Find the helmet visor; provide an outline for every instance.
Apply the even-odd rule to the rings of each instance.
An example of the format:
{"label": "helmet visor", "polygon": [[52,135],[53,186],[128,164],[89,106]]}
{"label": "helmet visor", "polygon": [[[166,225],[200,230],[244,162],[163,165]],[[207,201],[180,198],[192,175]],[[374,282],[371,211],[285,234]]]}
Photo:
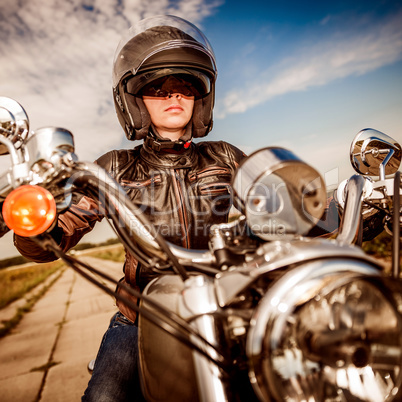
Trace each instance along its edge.
{"label": "helmet visor", "polygon": [[179,93],[185,96],[199,99],[209,94],[211,90],[211,85],[209,77],[201,72],[180,69],[163,69],[144,74],[141,78],[137,77],[132,77],[127,80],[126,85],[126,92],[132,95],[141,97],[144,96],[166,98],[175,93]]}

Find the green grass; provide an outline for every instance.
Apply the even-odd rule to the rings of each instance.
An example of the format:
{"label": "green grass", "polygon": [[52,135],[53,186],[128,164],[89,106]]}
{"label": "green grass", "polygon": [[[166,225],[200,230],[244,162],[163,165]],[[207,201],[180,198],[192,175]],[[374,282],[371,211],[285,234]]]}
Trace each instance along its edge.
{"label": "green grass", "polygon": [[[384,230],[381,234],[374,239],[363,243],[362,248],[365,252],[375,258],[379,259],[380,261],[385,267],[384,271],[387,275],[392,273],[392,251],[393,241],[392,236],[385,231]],[[402,273],[402,255],[400,255],[400,263],[399,263]]]}
{"label": "green grass", "polygon": [[[37,264],[33,263],[29,266],[8,270],[10,269],[0,269],[0,310],[14,301],[24,297],[25,294],[42,282],[50,275],[59,269],[63,265],[63,261],[55,261],[50,263]],[[124,251],[123,246],[116,245],[116,247],[109,250],[98,252],[100,251],[94,250],[93,255],[99,258],[123,262],[124,260]],[[90,256],[92,253],[88,253]]]}
{"label": "green grass", "polygon": [[64,264],[60,261],[55,261],[55,262],[40,264],[33,264],[29,266],[10,270],[6,269],[0,270],[0,309],[3,308],[12,302],[23,297],[28,292],[43,281],[50,275],[59,269]]}
{"label": "green grass", "polygon": [[92,253],[87,254],[98,258],[115,261],[120,262],[124,262],[125,254],[124,249],[122,245],[118,246],[116,246],[116,247],[109,250],[99,251],[94,251],[93,255]]}
{"label": "green grass", "polygon": [[2,327],[0,327],[0,338],[4,337],[11,332],[11,330],[17,326],[27,312],[31,311],[36,302],[42,297],[53,284],[56,280],[57,281],[63,272],[63,270],[60,270],[59,274],[49,283],[44,287],[37,293],[28,300],[26,302],[23,306],[18,308],[15,313],[13,317],[7,321],[2,321]]}
{"label": "green grass", "polygon": [[22,256],[17,256],[15,257],[8,258],[1,260],[0,261],[0,269],[7,268],[9,267],[23,264],[31,262],[29,260]]}
{"label": "green grass", "polygon": [[362,247],[364,251],[370,254],[380,258],[386,258],[392,256],[392,238],[385,230],[374,239],[370,241],[364,242]]}
{"label": "green grass", "polygon": [[[0,310],[14,301],[23,298],[31,290],[41,283],[53,273],[60,270],[60,274],[50,283],[30,298],[26,300],[25,304],[17,309],[14,315],[10,320],[3,322],[0,328],[0,338],[6,336],[11,330],[17,326],[27,312],[29,312],[35,304],[47,291],[59,277],[62,272],[62,267],[66,265],[60,260],[49,263],[37,264],[33,263],[23,267],[17,267],[14,269],[0,269]],[[100,252],[95,249],[93,253],[87,253],[96,257],[116,261],[124,261],[124,247],[117,245],[116,247]],[[24,261],[16,260],[16,264]]]}

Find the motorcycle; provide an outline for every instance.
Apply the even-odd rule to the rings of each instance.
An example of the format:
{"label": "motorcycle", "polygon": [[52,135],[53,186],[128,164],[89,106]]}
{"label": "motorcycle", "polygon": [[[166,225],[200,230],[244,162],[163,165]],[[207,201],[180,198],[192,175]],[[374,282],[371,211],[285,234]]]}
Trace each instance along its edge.
{"label": "motorcycle", "polygon": [[[30,132],[28,116],[22,106],[12,99],[2,97],[0,101],[0,154],[9,154],[12,164],[0,177],[0,200],[3,204],[3,218],[9,228],[19,235],[33,237],[43,247],[53,252],[79,273],[138,312],[141,384],[145,398],[150,401],[164,400],[225,401],[239,400],[282,401],[383,401],[400,400],[402,395],[402,288],[400,273],[401,182],[399,168],[402,156],[401,146],[389,136],[372,129],[365,129],[358,133],[351,145],[351,162],[357,173],[339,185],[334,195],[342,218],[337,236],[330,238],[307,237],[312,227],[319,225],[326,206],[327,197],[324,180],[317,171],[288,150],[275,147],[265,148],[250,155],[240,166],[232,183],[234,205],[242,213],[229,223],[211,226],[209,250],[188,250],[165,241],[137,210],[120,186],[99,166],[79,160],[74,152],[73,135],[67,130],[50,126]],[[125,247],[144,265],[158,273],[141,294],[126,285],[125,290],[140,299],[139,306],[114,291],[104,280],[115,284],[113,279],[61,250],[48,234],[58,214],[70,206],[75,190],[97,199]],[[385,274],[381,264],[363,252],[360,246],[363,239],[385,230],[393,236],[392,274]],[[102,284],[93,274],[103,277]]]}

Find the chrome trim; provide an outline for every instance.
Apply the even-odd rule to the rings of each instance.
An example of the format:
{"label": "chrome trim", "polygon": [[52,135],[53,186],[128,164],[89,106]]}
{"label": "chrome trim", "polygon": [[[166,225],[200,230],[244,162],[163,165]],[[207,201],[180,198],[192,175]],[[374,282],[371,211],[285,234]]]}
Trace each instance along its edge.
{"label": "chrome trim", "polygon": [[[224,338],[221,327],[218,320],[211,314],[217,311],[218,307],[213,280],[202,275],[197,275],[186,280],[179,301],[179,312],[182,317],[186,319],[191,319],[191,324],[203,338],[213,345],[219,347],[219,340]],[[205,357],[201,355],[196,351],[192,352],[197,381],[199,396],[199,401],[204,402],[214,401],[221,402],[230,401],[230,385],[227,380],[227,376],[222,369]],[[204,346],[203,347],[209,349],[209,353],[214,357],[217,358],[216,352],[211,348]],[[198,339],[192,336],[194,342],[199,342]]]}
{"label": "chrome trim", "polygon": [[219,273],[215,279],[217,298],[221,307],[229,305],[239,293],[246,289],[250,284],[263,275],[267,273],[278,269],[282,269],[292,265],[306,263],[310,261],[319,259],[324,260],[331,260],[335,258],[347,258],[353,260],[359,260],[378,268],[382,267],[377,260],[368,256],[359,248],[352,245],[340,244],[335,240],[304,238],[303,239],[283,242],[278,241],[264,244],[257,250],[256,254],[250,257],[250,261],[241,266],[235,268],[231,270]]}
{"label": "chrome trim", "polygon": [[365,178],[359,175],[354,175],[349,180],[346,187],[346,194],[344,211],[340,225],[339,233],[336,239],[341,245],[353,244],[357,238],[360,222],[361,224],[361,213],[362,203],[365,185]]}
{"label": "chrome trim", "polygon": [[186,249],[168,242],[167,242],[172,252],[178,259],[181,264],[192,263],[197,263],[208,264],[210,265],[215,263],[215,258],[213,254],[208,250],[192,250]]}

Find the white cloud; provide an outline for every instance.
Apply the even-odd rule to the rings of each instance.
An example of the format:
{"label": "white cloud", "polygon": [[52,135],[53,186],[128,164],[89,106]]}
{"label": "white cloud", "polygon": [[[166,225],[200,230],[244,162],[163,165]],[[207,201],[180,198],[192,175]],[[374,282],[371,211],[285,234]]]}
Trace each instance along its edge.
{"label": "white cloud", "polygon": [[[2,0],[0,4],[0,55],[1,59],[0,76],[0,96],[10,97],[20,102],[26,110],[30,118],[33,129],[45,126],[59,126],[71,130],[75,136],[76,152],[81,160],[93,160],[106,151],[120,146],[124,138],[124,134],[117,120],[112,100],[111,79],[113,55],[121,35],[137,20],[157,14],[171,14],[180,16],[198,25],[220,5],[222,1],[212,0],[69,0]],[[18,254],[12,244],[12,237],[10,233],[0,241],[5,257]],[[10,158],[6,155],[0,157],[0,175],[8,168]]]}
{"label": "white cloud", "polygon": [[0,71],[0,96],[8,96],[20,102],[28,112],[33,128],[52,125],[64,127],[72,131],[75,137],[77,153],[81,159],[92,160],[106,151],[120,145],[124,138],[124,134],[117,121],[112,100],[111,81],[112,63],[115,49],[122,34],[137,20],[156,14],[175,14],[198,24],[222,3],[218,0],[69,0],[3,0],[0,5],[0,55],[2,61]]}
{"label": "white cloud", "polygon": [[224,3],[224,0],[214,0],[208,3],[203,0],[194,0],[192,1],[182,1],[173,7],[168,8],[168,14],[173,14],[187,19],[200,26],[200,25],[204,19],[214,13],[215,9]]}
{"label": "white cloud", "polygon": [[300,47],[296,54],[282,61],[268,71],[262,72],[253,82],[249,82],[246,88],[235,88],[216,103],[220,106],[216,111],[216,117],[221,118],[234,113],[242,113],[277,96],[291,92],[300,91],[316,86],[321,86],[338,79],[353,75],[361,75],[392,63],[402,58],[402,12],[387,19],[369,23],[369,27],[364,31],[336,33],[330,38],[318,39],[316,43]]}

